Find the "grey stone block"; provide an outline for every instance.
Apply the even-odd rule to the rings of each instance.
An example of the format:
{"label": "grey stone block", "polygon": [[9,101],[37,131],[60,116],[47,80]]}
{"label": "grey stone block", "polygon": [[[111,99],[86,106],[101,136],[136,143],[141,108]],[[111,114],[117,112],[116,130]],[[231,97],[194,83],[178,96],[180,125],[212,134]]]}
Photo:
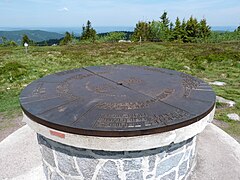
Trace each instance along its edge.
{"label": "grey stone block", "polygon": [[178,166],[179,162],[181,159],[183,155],[183,153],[179,153],[181,154],[178,154],[167,159],[161,162],[157,165],[156,175],[157,177],[164,174],[165,173],[169,171],[173,168],[177,166]]}
{"label": "grey stone block", "polygon": [[187,150],[184,155],[184,159],[183,157],[184,160],[188,160],[190,156],[190,150]]}
{"label": "grey stone block", "polygon": [[196,149],[192,149],[190,153],[190,158],[189,156],[190,160],[191,160],[195,158],[196,152],[194,150]]}
{"label": "grey stone block", "polygon": [[64,176],[64,180],[84,180],[86,179],[82,179],[84,178],[80,176],[75,177],[71,176]]}
{"label": "grey stone block", "polygon": [[141,171],[134,171],[132,172],[133,171],[129,172],[126,174],[126,180],[143,180],[143,172]]}
{"label": "grey stone block", "polygon": [[193,150],[191,150],[189,158],[189,165],[191,168],[196,159],[196,153],[193,152]]}
{"label": "grey stone block", "polygon": [[93,176],[97,165],[99,161],[99,160],[96,159],[91,156],[85,156],[84,155],[76,157],[76,160],[79,168],[85,180],[91,180]]}
{"label": "grey stone block", "polygon": [[174,172],[172,172],[166,175],[159,179],[162,180],[175,180],[176,174],[175,170]]}
{"label": "grey stone block", "polygon": [[114,162],[110,160],[108,161],[107,161],[99,171],[96,179],[99,180],[120,180],[120,178],[118,176],[118,169],[115,163],[116,162]]}
{"label": "grey stone block", "polygon": [[64,149],[58,148],[56,148],[55,152],[57,157],[58,165],[59,170],[63,173],[67,175],[71,175],[75,176],[79,175],[79,174],[76,168],[73,157],[70,152]]}
{"label": "grey stone block", "polygon": [[153,155],[148,157],[148,161],[149,169],[148,168],[149,172],[153,171],[154,167],[155,167],[156,155]]}
{"label": "grey stone block", "polygon": [[52,172],[50,179],[53,180],[63,180],[65,179],[58,174],[59,173],[53,172]]}
{"label": "grey stone block", "polygon": [[188,147],[193,145],[193,138],[191,138],[187,140],[186,142],[186,146],[188,149]]}
{"label": "grey stone block", "polygon": [[142,159],[140,158],[136,158],[134,159],[125,160],[122,162],[124,162],[123,166],[123,170],[126,171],[133,170],[137,170],[141,169],[142,165]]}
{"label": "grey stone block", "polygon": [[150,174],[146,176],[146,179],[149,179],[153,177],[153,176],[154,175]]}
{"label": "grey stone block", "polygon": [[[86,154],[87,154],[87,150],[82,148],[73,147],[71,146],[72,153],[77,156],[79,155],[80,156]],[[70,147],[70,146],[69,145],[69,147]]]}
{"label": "grey stone block", "polygon": [[188,161],[184,161],[179,167],[178,176],[179,177],[186,174],[187,172],[187,165]]}
{"label": "grey stone block", "polygon": [[41,147],[41,151],[43,159],[49,164],[53,167],[56,167],[56,163],[55,165],[53,150],[51,149],[52,148],[45,145],[42,145]]}
{"label": "grey stone block", "polygon": [[49,176],[51,172],[48,166],[43,162],[43,171],[46,177],[46,180],[49,180],[51,178]]}
{"label": "grey stone block", "polygon": [[93,153],[97,155],[104,156],[123,156],[124,154],[124,152],[122,151],[118,152],[112,151],[104,151],[96,150],[92,150]]}
{"label": "grey stone block", "polygon": [[54,159],[54,157],[51,145],[50,144],[47,139],[47,138],[44,137],[38,134],[37,135],[38,142],[40,146],[40,149],[43,159],[49,164],[53,167],[56,167]]}
{"label": "grey stone block", "polygon": [[157,154],[157,155],[160,160],[164,158],[167,154],[166,151],[164,151],[162,152]]}
{"label": "grey stone block", "polygon": [[174,154],[175,154],[183,150],[184,148],[185,143],[186,145],[186,141],[184,141],[176,144],[172,144],[170,145],[168,150],[167,153],[167,154],[171,154],[169,155]]}

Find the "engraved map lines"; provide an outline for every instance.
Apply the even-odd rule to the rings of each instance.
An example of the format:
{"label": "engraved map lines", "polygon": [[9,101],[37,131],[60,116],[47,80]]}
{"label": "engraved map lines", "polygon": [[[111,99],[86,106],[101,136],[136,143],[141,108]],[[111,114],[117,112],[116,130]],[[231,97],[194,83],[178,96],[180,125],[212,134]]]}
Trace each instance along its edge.
{"label": "engraved map lines", "polygon": [[193,77],[183,73],[182,72],[180,76],[182,77],[182,85],[184,89],[184,95],[185,97],[189,97],[190,95],[191,91],[197,89],[201,82],[199,82],[201,81]]}
{"label": "engraved map lines", "polygon": [[158,102],[159,102],[164,99],[168,98],[171,94],[173,94],[175,90],[173,89],[165,89],[165,90],[154,98],[149,99],[141,102],[142,101],[134,102],[122,102],[118,103],[112,102],[102,102],[97,104],[99,105],[95,106],[99,109],[112,110],[131,110],[147,108],[152,104]]}
{"label": "engraved map lines", "polygon": [[[174,124],[190,118],[193,115],[177,107],[171,105],[173,110],[169,112],[161,114],[154,114],[145,113],[141,110],[145,108],[150,108],[152,104],[162,102],[174,94],[176,90],[172,88],[166,88],[154,97],[148,96],[147,94],[141,93],[137,90],[132,89],[128,86],[135,85],[144,84],[143,80],[136,77],[128,77],[117,82],[100,75],[110,72],[103,72],[93,73],[90,71],[82,73],[82,70],[77,69],[58,73],[55,75],[60,76],[68,76],[68,74],[77,73],[65,79],[60,83],[56,85],[55,94],[58,97],[62,97],[67,98],[65,102],[40,113],[40,114],[45,113],[53,109],[58,108],[60,112],[65,111],[65,105],[75,101],[85,101],[85,96],[76,95],[71,92],[71,86],[75,80],[80,80],[94,76],[101,77],[112,82],[107,84],[107,81],[99,84],[86,84],[86,90],[93,92],[97,94],[113,96],[115,95],[114,91],[118,89],[116,85],[120,85],[143,95],[147,96],[147,100],[132,102],[111,102],[105,101],[98,102],[84,113],[79,115],[74,119],[74,123],[80,121],[82,117],[91,111],[96,108],[100,111],[100,115],[96,117],[92,124],[92,128],[99,129],[123,129],[127,128],[129,129],[144,128],[159,127]],[[182,80],[182,85],[184,93],[184,97],[189,97],[192,90],[197,90],[202,81],[181,72],[180,76]],[[46,97],[46,92],[47,90],[44,86],[44,82],[39,82],[32,92],[32,97],[40,97],[39,101],[48,100],[55,97]],[[144,70],[165,73],[165,70],[145,67]],[[105,114],[101,112],[101,110],[108,110],[109,112]],[[123,93],[119,98],[125,97]],[[127,110],[139,110],[137,111],[129,111]],[[111,83],[116,83],[115,85]]]}
{"label": "engraved map lines", "polygon": [[114,114],[109,114],[100,116],[94,124],[93,127],[94,128],[113,129],[111,128],[118,129],[123,129],[127,128],[129,129],[136,128],[151,127],[155,127],[160,125],[164,125],[165,126],[175,122],[175,120],[180,121],[186,119],[192,115],[187,112],[183,111],[179,109],[175,110],[175,111],[159,115],[155,114],[151,115],[144,113],[124,114],[118,114],[120,115]]}

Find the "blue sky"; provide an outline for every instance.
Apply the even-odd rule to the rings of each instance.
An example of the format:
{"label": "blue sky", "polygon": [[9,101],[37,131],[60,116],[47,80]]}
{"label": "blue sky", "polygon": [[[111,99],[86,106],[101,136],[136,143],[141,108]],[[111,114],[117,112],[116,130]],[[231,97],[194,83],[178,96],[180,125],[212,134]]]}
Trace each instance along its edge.
{"label": "blue sky", "polygon": [[240,0],[119,0],[51,0],[0,0],[0,27],[77,27],[81,27],[88,19],[92,22],[93,26],[134,26],[140,20],[150,21],[159,19],[164,10],[166,10],[171,20],[175,21],[176,17],[184,18],[188,18],[192,15],[199,19],[205,17],[211,26],[236,26],[240,25]]}

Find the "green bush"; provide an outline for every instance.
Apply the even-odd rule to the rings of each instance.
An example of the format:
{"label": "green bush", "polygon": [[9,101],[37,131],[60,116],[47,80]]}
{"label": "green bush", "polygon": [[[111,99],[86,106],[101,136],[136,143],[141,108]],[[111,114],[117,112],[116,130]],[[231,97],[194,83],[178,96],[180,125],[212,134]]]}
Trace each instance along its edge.
{"label": "green bush", "polygon": [[14,61],[10,61],[12,62],[8,62],[1,68],[0,69],[0,75],[3,76],[4,74],[4,79],[10,81],[8,82],[13,82],[15,80],[21,78],[24,74],[25,76],[25,74],[27,70],[24,65],[20,64],[21,63]]}
{"label": "green bush", "polygon": [[126,34],[123,32],[111,32],[109,33],[105,36],[99,37],[98,41],[103,42],[119,42],[117,41],[122,40],[126,38]]}

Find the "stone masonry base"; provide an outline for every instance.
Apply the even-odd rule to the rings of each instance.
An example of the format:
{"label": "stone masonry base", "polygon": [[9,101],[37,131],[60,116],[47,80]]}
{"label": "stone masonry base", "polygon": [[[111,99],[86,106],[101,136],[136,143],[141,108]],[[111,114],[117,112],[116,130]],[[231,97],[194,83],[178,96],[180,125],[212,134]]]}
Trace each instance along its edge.
{"label": "stone masonry base", "polygon": [[180,180],[185,178],[188,174],[195,159],[195,155],[196,137],[191,138],[183,142],[153,149],[140,151],[107,151],[83,149],[62,144],[51,140],[39,134],[38,135],[38,140],[43,159],[43,166],[45,175],[48,180],[137,180],[157,180],[155,179],[164,180]]}

